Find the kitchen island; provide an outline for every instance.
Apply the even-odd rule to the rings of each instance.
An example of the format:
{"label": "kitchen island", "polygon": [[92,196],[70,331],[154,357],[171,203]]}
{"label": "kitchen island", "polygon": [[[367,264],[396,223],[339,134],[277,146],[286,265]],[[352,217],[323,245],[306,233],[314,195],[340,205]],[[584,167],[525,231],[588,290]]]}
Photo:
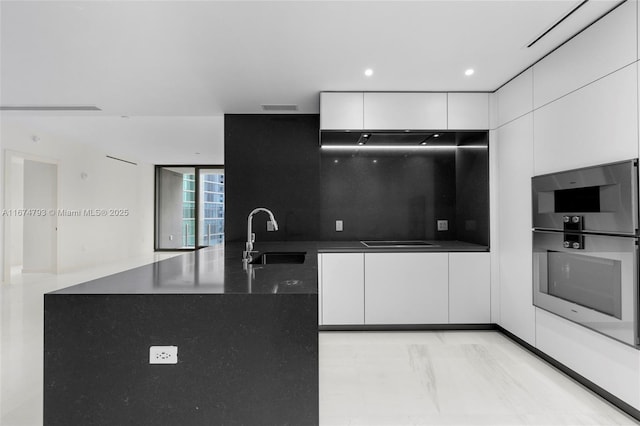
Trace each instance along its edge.
{"label": "kitchen island", "polygon": [[[50,293],[45,295],[44,354],[44,425],[51,425],[261,425],[318,425],[318,341],[317,244],[288,242],[256,244],[256,249],[262,251],[305,252],[304,262],[296,264],[242,265],[242,243],[203,249]],[[177,346],[177,364],[150,364],[150,346]]]}

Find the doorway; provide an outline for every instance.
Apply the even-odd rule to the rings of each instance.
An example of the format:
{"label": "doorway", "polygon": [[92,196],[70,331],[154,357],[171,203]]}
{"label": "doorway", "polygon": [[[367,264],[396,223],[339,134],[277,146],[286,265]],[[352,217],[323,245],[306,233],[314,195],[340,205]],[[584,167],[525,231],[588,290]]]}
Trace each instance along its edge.
{"label": "doorway", "polygon": [[5,208],[2,213],[4,217],[4,228],[5,242],[4,247],[3,276],[4,282],[11,282],[13,276],[29,273],[57,273],[57,225],[58,185],[58,165],[56,160],[34,156],[17,152],[5,151]]}

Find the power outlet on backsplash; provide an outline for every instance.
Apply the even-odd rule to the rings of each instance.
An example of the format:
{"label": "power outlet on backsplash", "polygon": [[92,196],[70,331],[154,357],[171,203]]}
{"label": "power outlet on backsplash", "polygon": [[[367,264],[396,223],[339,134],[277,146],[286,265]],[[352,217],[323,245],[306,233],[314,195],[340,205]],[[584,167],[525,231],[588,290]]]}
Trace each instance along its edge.
{"label": "power outlet on backsplash", "polygon": [[448,220],[437,220],[437,230],[440,231],[448,231]]}
{"label": "power outlet on backsplash", "polygon": [[267,232],[271,232],[275,231],[275,229],[274,225],[272,221],[268,220],[266,223]]}

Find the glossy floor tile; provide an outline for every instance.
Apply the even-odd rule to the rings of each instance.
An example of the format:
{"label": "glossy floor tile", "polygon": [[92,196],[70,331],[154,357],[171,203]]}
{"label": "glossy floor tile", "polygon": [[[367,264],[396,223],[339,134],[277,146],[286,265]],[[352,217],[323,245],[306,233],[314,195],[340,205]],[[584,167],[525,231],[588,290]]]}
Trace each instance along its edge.
{"label": "glossy floor tile", "polygon": [[443,332],[325,332],[320,334],[320,419],[322,425],[587,425],[637,425],[636,421],[499,333],[491,331],[447,331]]}
{"label": "glossy floor tile", "polygon": [[[449,332],[320,332],[320,425],[533,425],[631,425],[640,424],[552,367],[497,332],[481,331]],[[38,426],[42,424],[42,350],[43,294],[47,292],[154,261],[175,254],[163,253],[78,272],[58,275],[36,274],[16,276],[12,284],[0,285],[0,426]]]}

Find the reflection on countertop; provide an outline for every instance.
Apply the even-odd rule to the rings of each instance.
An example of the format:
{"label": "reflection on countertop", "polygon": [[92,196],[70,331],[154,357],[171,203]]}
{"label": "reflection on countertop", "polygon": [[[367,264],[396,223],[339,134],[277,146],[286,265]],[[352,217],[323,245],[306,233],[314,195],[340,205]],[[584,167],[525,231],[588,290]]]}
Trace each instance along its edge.
{"label": "reflection on countertop", "polygon": [[302,264],[283,264],[255,265],[247,264],[242,260],[243,242],[222,244],[205,248],[147,265],[56,291],[52,294],[239,294],[308,294],[317,293],[317,242],[282,242],[258,243],[255,248],[260,252],[273,251],[292,251],[307,252]]}
{"label": "reflection on countertop", "polygon": [[486,252],[490,250],[488,246],[453,240],[424,240],[429,245],[402,245],[395,247],[384,246],[376,247],[372,245],[368,246],[361,241],[323,241],[318,243],[318,252],[322,253],[359,252],[456,252]]}

